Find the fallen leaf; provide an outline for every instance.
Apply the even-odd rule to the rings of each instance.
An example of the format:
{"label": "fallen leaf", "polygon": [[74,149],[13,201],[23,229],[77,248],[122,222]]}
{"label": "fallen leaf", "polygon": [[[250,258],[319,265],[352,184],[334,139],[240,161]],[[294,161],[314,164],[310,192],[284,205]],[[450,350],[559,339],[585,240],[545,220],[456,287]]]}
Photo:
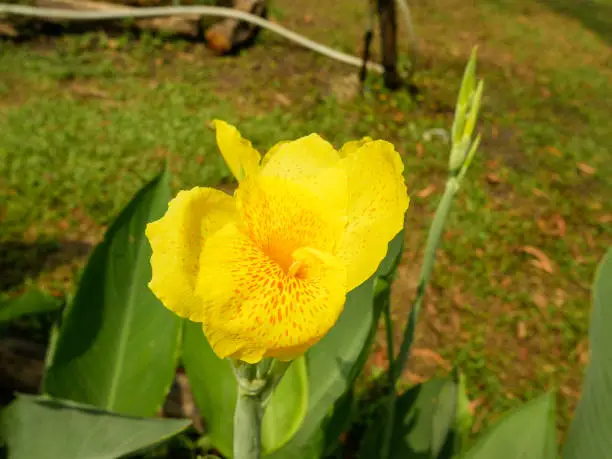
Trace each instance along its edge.
{"label": "fallen leaf", "polygon": [[426,198],[432,194],[436,189],[436,186],[433,184],[431,184],[416,193],[416,196],[420,198]]}
{"label": "fallen leaf", "polygon": [[402,379],[407,379],[410,383],[415,384],[420,384],[424,382],[428,379],[420,375],[418,375],[407,370],[402,373]]}
{"label": "fallen leaf", "polygon": [[430,349],[424,348],[417,348],[412,351],[413,355],[422,359],[435,362],[438,365],[448,370],[452,368],[451,364],[434,351]]}
{"label": "fallen leaf", "polygon": [[503,287],[509,287],[512,283],[512,278],[510,277],[506,277],[501,281],[500,285]]}
{"label": "fallen leaf", "polygon": [[590,355],[589,354],[589,344],[587,339],[584,339],[580,341],[576,347],[576,353],[578,360],[580,364],[584,365],[588,364]]}
{"label": "fallen leaf", "polygon": [[405,116],[403,112],[401,111],[396,111],[393,115],[393,120],[398,123],[400,123],[404,121],[405,120]]}
{"label": "fallen leaf", "polygon": [[556,306],[561,306],[565,303],[567,296],[567,292],[566,292],[562,289],[559,288],[555,290],[554,302]]}
{"label": "fallen leaf", "polygon": [[563,237],[566,231],[566,222],[560,214],[555,214],[552,218],[552,222],[548,222],[545,220],[537,219],[536,223],[540,230],[545,234],[550,236]]}
{"label": "fallen leaf", "polygon": [[542,197],[548,199],[549,199],[549,196],[544,192],[543,191],[536,188],[535,187],[532,191],[532,192],[535,196]]}
{"label": "fallen leaf", "polygon": [[520,320],[517,324],[517,338],[521,340],[525,339],[527,335],[527,331],[525,323],[521,321]]}
{"label": "fallen leaf", "polygon": [[531,298],[534,303],[538,308],[543,309],[548,305],[548,301],[547,297],[544,293],[540,291],[535,291],[537,292],[533,293]]}
{"label": "fallen leaf", "polygon": [[591,175],[595,174],[596,170],[597,169],[585,163],[577,163],[577,166],[580,171],[587,175]]}
{"label": "fallen leaf", "polygon": [[529,357],[529,352],[527,348],[525,347],[520,347],[519,350],[518,355],[519,353],[519,359],[522,361],[527,361]]}
{"label": "fallen leaf", "polygon": [[285,107],[288,107],[292,105],[292,102],[290,98],[284,94],[280,93],[276,93],[274,97],[279,104]]}
{"label": "fallen leaf", "polygon": [[419,158],[423,157],[424,149],[422,144],[421,143],[417,143],[416,146],[417,155]]}
{"label": "fallen leaf", "polygon": [[486,179],[488,183],[493,184],[497,184],[501,183],[501,179],[498,174],[493,173],[489,173],[486,175]]}
{"label": "fallen leaf", "polygon": [[551,274],[554,272],[554,264],[550,259],[544,252],[537,248],[532,246],[525,246],[521,248],[522,251],[535,257],[537,259],[531,261],[532,264],[542,270],[547,272]]}
{"label": "fallen leaf", "polygon": [[545,147],[547,148],[545,149],[550,153],[556,156],[560,156],[559,157],[563,155],[561,151],[555,147],[554,146]]}
{"label": "fallen leaf", "polygon": [[311,15],[305,15],[303,18],[304,23],[309,24],[313,21],[313,16]]}
{"label": "fallen leaf", "polygon": [[612,214],[605,214],[607,215],[603,215],[597,218],[597,221],[602,224],[606,224],[612,222]]}
{"label": "fallen leaf", "polygon": [[560,214],[556,214],[553,218],[557,226],[557,234],[560,238],[561,237],[565,236],[566,230],[566,223],[564,219]]}

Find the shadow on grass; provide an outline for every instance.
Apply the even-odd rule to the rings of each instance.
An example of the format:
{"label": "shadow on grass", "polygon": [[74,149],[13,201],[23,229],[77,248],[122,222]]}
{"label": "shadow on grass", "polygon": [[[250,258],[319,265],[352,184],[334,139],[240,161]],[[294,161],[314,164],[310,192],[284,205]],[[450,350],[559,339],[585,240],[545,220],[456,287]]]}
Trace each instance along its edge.
{"label": "shadow on grass", "polygon": [[26,243],[22,241],[10,241],[0,242],[0,292],[11,290],[20,286],[28,279],[35,277],[43,271],[51,269],[67,263],[76,258],[82,257],[88,254],[92,247],[89,243],[78,241],[69,240],[67,241],[39,241],[32,243]]}
{"label": "shadow on grass", "polygon": [[612,45],[612,0],[573,0],[536,0],[540,3],[561,14],[577,19],[587,28],[596,34],[608,44]]}

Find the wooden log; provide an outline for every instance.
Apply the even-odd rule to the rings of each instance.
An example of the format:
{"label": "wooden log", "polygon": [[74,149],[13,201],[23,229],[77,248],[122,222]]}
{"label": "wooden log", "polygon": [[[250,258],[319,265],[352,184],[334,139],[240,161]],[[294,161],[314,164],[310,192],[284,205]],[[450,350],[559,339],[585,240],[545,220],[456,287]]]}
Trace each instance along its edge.
{"label": "wooden log", "polygon": [[392,90],[399,89],[402,85],[402,80],[398,72],[397,65],[397,57],[398,53],[397,46],[397,20],[395,0],[377,0],[377,8],[378,12],[381,36],[381,47],[382,61],[384,69],[384,83],[387,88]]}
{"label": "wooden log", "polygon": [[[205,36],[208,47],[218,54],[226,54],[248,44],[253,41],[259,31],[259,27],[255,25],[231,18],[226,18],[210,27],[205,33]],[[266,15],[266,0],[234,0],[232,8],[263,17]]]}
{"label": "wooden log", "polygon": [[[197,37],[200,33],[199,21],[200,15],[186,15],[184,16],[176,16],[145,19],[138,19],[134,21],[136,27],[143,30],[150,30],[193,37]],[[131,11],[139,8],[130,7],[111,3],[83,0],[34,0],[34,6],[50,8],[64,9],[86,11],[97,11],[120,10]]]}

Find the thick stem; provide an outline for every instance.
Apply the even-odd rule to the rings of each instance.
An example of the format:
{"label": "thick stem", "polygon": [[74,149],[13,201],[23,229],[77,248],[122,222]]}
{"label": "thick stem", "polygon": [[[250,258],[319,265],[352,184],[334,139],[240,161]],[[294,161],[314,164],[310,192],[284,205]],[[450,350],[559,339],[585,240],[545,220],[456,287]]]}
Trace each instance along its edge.
{"label": "thick stem", "polygon": [[261,451],[261,424],[263,416],[263,408],[259,393],[255,394],[245,391],[239,384],[238,397],[234,418],[234,459],[260,459]]}

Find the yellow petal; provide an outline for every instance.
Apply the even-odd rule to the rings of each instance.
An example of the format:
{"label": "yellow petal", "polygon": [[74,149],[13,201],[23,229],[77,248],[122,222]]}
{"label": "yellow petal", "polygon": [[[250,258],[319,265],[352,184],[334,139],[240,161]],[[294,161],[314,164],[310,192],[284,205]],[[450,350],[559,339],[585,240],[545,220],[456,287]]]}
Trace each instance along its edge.
{"label": "yellow petal", "polygon": [[345,157],[350,155],[354,153],[365,144],[372,141],[372,138],[368,137],[361,138],[363,139],[350,141],[344,144],[339,152],[341,157]]}
{"label": "yellow petal", "polygon": [[[343,233],[346,223],[346,210],[339,211],[335,202],[331,203],[313,193],[301,184],[276,177],[257,175],[242,182],[235,194],[241,223],[246,234],[270,257],[285,269],[289,268],[293,252],[302,247],[310,247],[325,252],[332,253]],[[342,188],[340,193],[345,193],[346,188]]]}
{"label": "yellow petal", "polygon": [[217,143],[226,163],[234,176],[239,182],[247,176],[256,172],[259,168],[259,163],[261,159],[261,155],[257,150],[253,148],[251,142],[243,138],[237,129],[233,126],[221,120],[213,120],[213,124],[216,130]]}
{"label": "yellow petal", "polygon": [[315,133],[291,142],[279,142],[266,154],[262,162],[261,175],[279,177],[299,184],[320,198],[326,201],[344,215],[346,211],[347,198],[346,185],[347,179],[345,171],[338,167],[340,156],[333,146]]}
{"label": "yellow petal", "polygon": [[303,178],[312,176],[318,173],[325,168],[334,167],[340,158],[337,152],[331,144],[316,134],[312,134],[296,140],[275,145],[266,156],[265,164],[262,168],[261,173],[265,175],[281,177],[290,180],[298,181]]}
{"label": "yellow petal", "polygon": [[150,288],[166,307],[182,317],[186,317],[196,321],[201,321],[202,305],[194,293],[203,243],[210,236],[236,217],[235,199],[216,189],[196,187],[188,191],[182,191],[170,202],[167,212],[161,219],[147,225],[146,233],[152,248],[151,264],[152,268],[152,278],[149,284]]}
{"label": "yellow petal", "polygon": [[335,256],[310,248],[300,248],[293,253],[293,269],[289,273],[269,257],[246,235],[241,232],[235,224],[229,224],[209,238],[203,249],[197,286],[197,293],[205,307],[203,329],[214,351],[222,358],[228,357],[254,363],[265,357],[275,357],[287,360],[297,357],[326,334],[336,321],[345,303],[346,273],[344,265]]}
{"label": "yellow petal", "polygon": [[261,163],[261,167],[263,168],[272,158],[276,153],[280,147],[286,144],[292,142],[290,141],[279,141],[269,149],[263,157]]}
{"label": "yellow petal", "polygon": [[335,253],[348,266],[348,287],[349,291],[361,284],[373,274],[386,254],[388,242],[403,228],[405,210],[407,210],[409,201],[403,176],[403,162],[391,143],[383,141],[372,141],[366,143],[340,162],[348,177],[348,221],[344,235]]}

